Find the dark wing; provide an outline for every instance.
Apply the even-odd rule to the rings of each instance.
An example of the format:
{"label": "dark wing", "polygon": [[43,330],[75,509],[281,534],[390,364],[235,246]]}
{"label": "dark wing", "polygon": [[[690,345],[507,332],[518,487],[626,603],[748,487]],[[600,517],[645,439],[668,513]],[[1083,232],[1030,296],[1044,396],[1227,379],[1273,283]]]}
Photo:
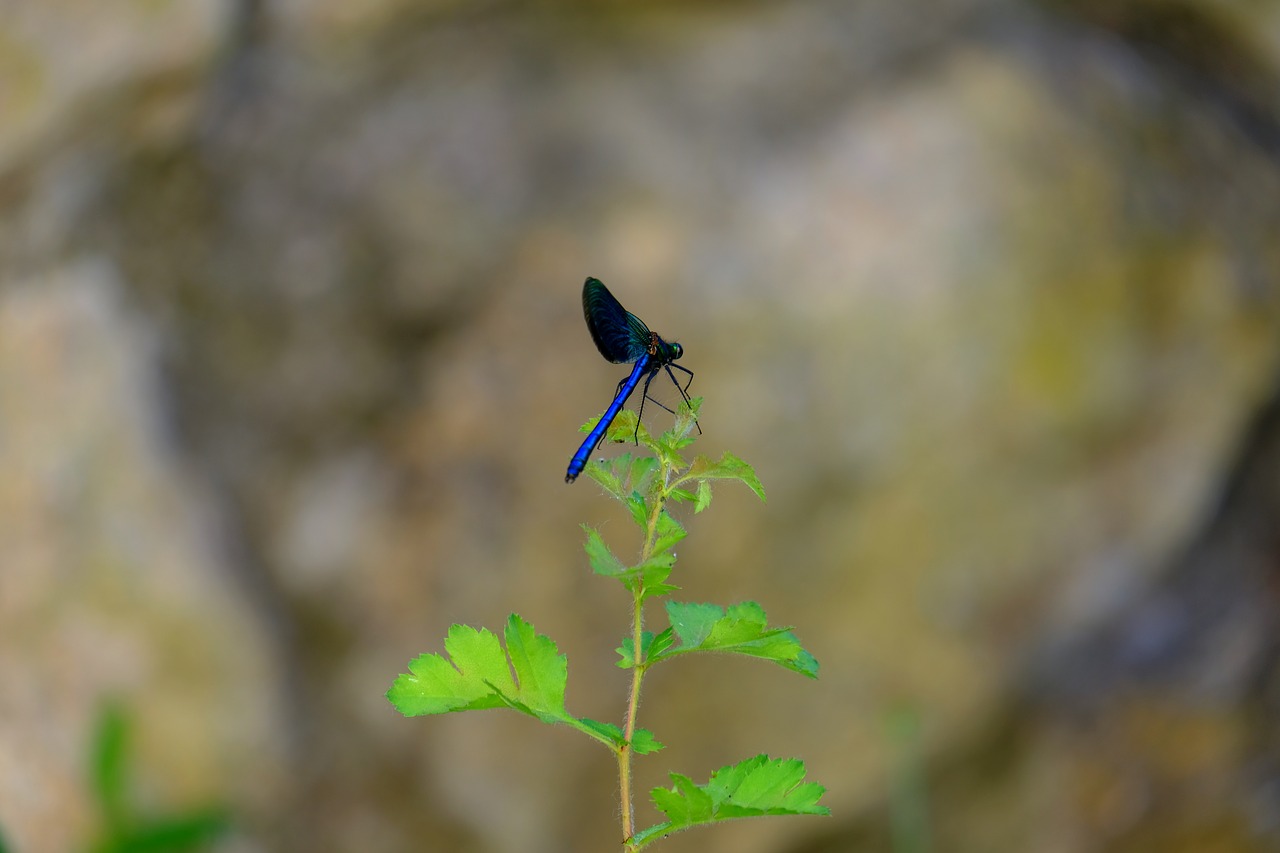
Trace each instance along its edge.
{"label": "dark wing", "polygon": [[626,311],[600,280],[588,276],[583,287],[583,304],[584,316],[591,336],[598,350],[604,358],[613,363],[633,363],[647,353],[651,335],[647,327],[640,319]]}

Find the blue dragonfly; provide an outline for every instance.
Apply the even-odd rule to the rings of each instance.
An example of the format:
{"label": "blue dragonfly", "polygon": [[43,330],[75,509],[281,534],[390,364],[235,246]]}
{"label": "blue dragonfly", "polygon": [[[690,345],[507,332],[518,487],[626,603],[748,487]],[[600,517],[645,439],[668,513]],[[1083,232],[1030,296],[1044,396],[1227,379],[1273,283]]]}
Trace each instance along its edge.
{"label": "blue dragonfly", "polygon": [[[650,383],[660,370],[665,369],[685,402],[689,403],[687,390],[694,376],[693,372],[674,362],[684,354],[680,343],[669,343],[650,330],[642,320],[624,309],[600,280],[589,276],[584,284],[582,297],[584,316],[593,341],[603,357],[613,363],[635,363],[630,374],[619,382],[613,400],[572,457],[567,470],[566,483],[572,483],[583,470],[590,456],[601,442],[609,427],[643,378],[644,386],[639,416],[643,415],[644,400],[652,398],[647,395]],[[672,371],[673,367],[689,375],[688,383],[682,387]],[[656,400],[652,400],[662,408],[672,411]],[[638,442],[639,417],[636,436]]]}

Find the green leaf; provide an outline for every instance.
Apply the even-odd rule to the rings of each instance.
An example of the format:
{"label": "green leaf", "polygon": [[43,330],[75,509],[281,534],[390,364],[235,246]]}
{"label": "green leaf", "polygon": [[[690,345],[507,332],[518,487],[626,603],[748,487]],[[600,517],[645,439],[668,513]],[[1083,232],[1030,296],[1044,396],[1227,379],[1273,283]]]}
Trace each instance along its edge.
{"label": "green leaf", "polygon": [[658,464],[653,456],[646,455],[634,456],[629,453],[624,453],[612,458],[592,459],[584,472],[598,483],[605,491],[616,499],[625,502],[632,493],[647,490],[651,483]]}
{"label": "green leaf", "polygon": [[410,673],[398,676],[388,694],[389,700],[406,716],[435,714],[509,706],[545,720],[559,721],[566,716],[564,709],[564,692],[567,679],[567,662],[549,638],[534,633],[532,626],[513,613],[504,632],[507,645],[505,653],[493,632],[461,625],[452,625],[445,643],[449,659],[435,654],[423,654],[410,664]]}
{"label": "green leaf", "polygon": [[507,707],[549,723],[563,723],[572,727],[605,744],[616,747],[625,741],[617,727],[570,715],[563,705],[567,680],[567,661],[550,638],[536,633],[532,625],[512,613],[504,630],[505,652],[493,632],[461,625],[451,626],[444,645],[449,658],[436,654],[423,654],[409,664],[410,673],[398,675],[387,694],[388,699],[404,716],[410,716]]}
{"label": "green leaf", "polygon": [[629,495],[624,501],[630,513],[635,524],[643,531],[647,529],[649,514],[649,505],[642,494],[637,491]]}
{"label": "green leaf", "polygon": [[507,686],[509,679],[502,687],[509,702],[519,709],[547,722],[559,722],[568,717],[564,703],[564,698],[567,680],[567,658],[559,653],[555,643],[546,636],[536,634],[532,625],[514,614],[509,618],[505,633],[507,652],[513,666],[517,683],[514,690]]}
{"label": "green leaf", "polygon": [[657,808],[669,818],[664,827],[669,831],[674,831],[691,826],[701,821],[709,821],[713,819],[715,803],[710,794],[695,784],[689,777],[675,773],[669,773],[674,784],[671,789],[655,788],[651,790],[651,797]]}
{"label": "green leaf", "polygon": [[667,511],[663,510],[659,513],[655,528],[656,537],[654,547],[654,553],[665,553],[676,544],[687,536],[687,531]]}
{"label": "green leaf", "polygon": [[706,785],[700,786],[681,774],[671,773],[672,788],[654,788],[650,794],[655,805],[668,820],[636,834],[631,841],[638,847],[642,847],[667,834],[728,819],[772,815],[804,814],[827,815],[831,811],[817,803],[826,790],[821,784],[804,782],[805,768],[802,761],[794,759],[771,759],[764,754],[717,770]]}
{"label": "green leaf", "polygon": [[[679,588],[665,583],[670,574],[676,558],[674,553],[668,551],[654,554],[644,562],[635,566],[626,566],[610,551],[597,531],[587,525],[581,525],[588,535],[584,548],[596,574],[618,578],[630,590],[634,592],[638,586],[643,585],[647,597],[654,595],[664,595]],[[676,525],[668,530],[668,538],[672,544],[684,535],[683,530]]]}
{"label": "green leaf", "polygon": [[724,609],[714,604],[668,602],[667,611],[671,626],[680,638],[682,647],[697,648],[706,640],[716,622],[724,617],[725,613]]}
{"label": "green leaf", "polygon": [[675,556],[667,554],[657,556],[634,568],[620,578],[627,590],[633,594],[642,592],[642,602],[654,597],[667,595],[681,588],[665,582],[670,573]]}
{"label": "green leaf", "polygon": [[661,656],[670,648],[674,645],[675,637],[673,629],[669,627],[656,635],[646,651],[646,658],[650,659],[654,656]]}
{"label": "green leaf", "polygon": [[[226,831],[230,825],[226,810],[216,807],[188,811],[170,816],[153,817],[141,813],[126,801],[128,790],[128,748],[130,737],[130,721],[121,705],[113,701],[104,705],[99,713],[91,747],[91,783],[102,813],[98,837],[86,848],[94,853],[172,853],[204,847]],[[7,849],[0,838],[0,853]]]}
{"label": "green leaf", "polygon": [[203,848],[225,833],[230,828],[230,822],[225,812],[219,809],[210,809],[202,812],[195,812],[174,817],[146,820],[95,848],[95,853],[175,853]]}
{"label": "green leaf", "polygon": [[698,486],[695,506],[694,509],[695,514],[700,513],[708,507],[711,500],[712,494],[709,480],[704,479],[699,481]]}
{"label": "green leaf", "polygon": [[672,441],[664,441],[655,446],[655,451],[658,455],[660,461],[667,469],[674,470],[679,470],[685,468],[687,464],[679,452],[678,442]]}
{"label": "green leaf", "polygon": [[[636,662],[636,655],[633,637],[628,635],[615,650],[619,655],[620,660],[615,664],[620,668],[626,669],[634,667]],[[654,638],[652,632],[642,630],[640,654],[641,660],[645,658]]]}
{"label": "green leaf", "polygon": [[[647,661],[654,655],[660,655],[668,649],[674,643],[674,636],[671,628],[667,628],[656,636],[650,632],[644,631],[641,635],[641,661]],[[634,647],[632,637],[627,636],[616,650],[620,656],[620,660],[616,665],[620,668],[631,668],[635,666]]]}
{"label": "green leaf", "polygon": [[615,443],[636,443],[647,446],[651,445],[653,440],[647,429],[639,421],[636,412],[623,408],[606,432],[606,440]]}
{"label": "green leaf", "polygon": [[588,718],[580,718],[578,721],[584,730],[594,734],[597,738],[616,747],[620,747],[626,742],[623,730],[616,724],[598,721]]}
{"label": "green leaf", "polygon": [[668,499],[680,503],[685,503],[695,501],[695,494],[687,489],[679,488],[673,488],[668,493]]}
{"label": "green leaf", "polygon": [[[615,724],[602,722],[581,717],[579,721],[582,729],[596,735],[598,740],[608,743],[616,748],[620,748],[627,743],[623,730]],[[663,744],[657,741],[652,732],[646,729],[637,728],[631,741],[632,749],[638,754],[647,754],[658,751],[664,748]]]}
{"label": "green leaf", "polygon": [[595,573],[611,577],[617,577],[626,573],[628,569],[609,549],[598,532],[593,528],[585,524],[581,526],[587,533],[587,539],[584,548]]}
{"label": "green leaf", "polygon": [[635,591],[637,582],[643,583],[644,598],[665,595],[679,588],[665,583],[672,570],[676,557],[674,553],[666,552],[656,553],[631,571],[628,589]]}
{"label": "green leaf", "polygon": [[818,661],[801,646],[789,627],[768,627],[765,611],[756,602],[746,602],[731,606],[727,611],[714,604],[668,602],[667,610],[672,628],[681,641],[679,646],[661,653],[651,652],[648,659],[652,662],[693,651],[736,653],[771,660],[786,668],[810,677],[817,677]]}
{"label": "green leaf", "polygon": [[[643,586],[646,598],[656,595],[664,595],[676,590],[676,586],[666,584],[676,558],[671,551],[656,552],[647,560],[635,566],[626,566],[609,550],[599,533],[588,525],[582,525],[588,536],[584,548],[595,573],[619,579],[632,592]],[[678,524],[670,519],[665,525],[660,515],[658,529],[668,547],[686,534]]]}
{"label": "green leaf", "polygon": [[126,819],[124,800],[127,784],[126,756],[129,731],[125,713],[119,704],[110,702],[100,710],[92,743],[90,771],[93,789],[102,812],[105,823],[109,826],[120,826]]}
{"label": "green leaf", "polygon": [[642,755],[654,753],[666,747],[656,739],[651,731],[642,728],[635,731],[631,742],[632,750],[638,755]]}
{"label": "green leaf", "polygon": [[452,661],[438,654],[423,654],[409,664],[410,673],[399,675],[386,696],[403,715],[410,716],[502,707],[505,703],[494,684],[501,684],[514,691],[507,658],[496,636],[489,631],[455,624],[449,630],[444,646]]}
{"label": "green leaf", "polygon": [[620,500],[625,500],[631,492],[647,490],[657,469],[657,461],[653,456],[647,455],[634,456],[630,453],[623,453],[615,457],[594,460],[595,466],[602,470],[597,479],[611,495]]}
{"label": "green leaf", "polygon": [[726,479],[735,479],[747,485],[764,502],[765,494],[763,487],[751,466],[729,452],[725,452],[717,462],[703,455],[696,457],[687,472],[681,476],[679,482],[685,482],[697,480]]}
{"label": "green leaf", "polygon": [[687,404],[683,402],[677,406],[675,422],[670,430],[664,434],[664,438],[669,436],[678,443],[677,447],[684,447],[696,440],[692,435],[696,428],[697,416],[703,401],[703,397],[692,397]]}
{"label": "green leaf", "polygon": [[629,460],[627,475],[627,481],[633,491],[644,491],[651,481],[652,477],[658,466],[657,460],[651,456],[639,456]]}
{"label": "green leaf", "polygon": [[619,500],[625,500],[626,490],[620,478],[616,472],[614,464],[612,460],[591,459],[583,472],[598,484],[609,494]]}

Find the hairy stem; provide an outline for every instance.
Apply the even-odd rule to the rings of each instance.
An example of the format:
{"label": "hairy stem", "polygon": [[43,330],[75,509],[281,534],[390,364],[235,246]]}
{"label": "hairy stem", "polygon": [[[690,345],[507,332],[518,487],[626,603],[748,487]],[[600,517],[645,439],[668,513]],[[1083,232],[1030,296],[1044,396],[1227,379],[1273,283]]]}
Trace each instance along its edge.
{"label": "hairy stem", "polygon": [[633,631],[633,657],[636,662],[634,668],[626,715],[624,734],[627,742],[619,749],[620,792],[622,803],[622,815],[624,843],[631,849],[630,840],[635,833],[634,814],[634,803],[631,788],[631,762],[632,750],[630,744],[635,732],[641,686],[645,668],[640,662],[642,644],[643,612],[643,587],[638,585],[634,598]]}
{"label": "hairy stem", "polygon": [[[635,832],[634,803],[631,787],[631,760],[633,751],[630,744],[635,733],[641,687],[647,666],[642,660],[643,604],[645,599],[643,578],[638,578],[633,593],[632,635],[634,668],[625,721],[624,733],[627,742],[618,751],[620,783],[620,795],[622,803],[622,824],[624,844],[628,850],[637,850],[630,842]],[[649,516],[640,558],[640,564],[647,562],[652,555],[657,536],[658,523],[670,484],[671,471],[663,461],[660,479]]]}

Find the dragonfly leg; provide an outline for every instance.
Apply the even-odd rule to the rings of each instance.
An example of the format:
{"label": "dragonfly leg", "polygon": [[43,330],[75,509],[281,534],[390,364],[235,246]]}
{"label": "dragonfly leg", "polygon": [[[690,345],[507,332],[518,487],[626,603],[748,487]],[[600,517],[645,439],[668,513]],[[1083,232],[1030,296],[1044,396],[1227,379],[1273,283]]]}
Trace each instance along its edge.
{"label": "dragonfly leg", "polygon": [[[658,372],[658,366],[654,365],[647,375],[645,379],[640,406],[637,416],[637,424],[633,439],[638,446],[638,432],[642,419],[645,400],[652,400],[648,393],[649,385]],[[653,401],[665,409],[666,407],[654,400]]]}
{"label": "dragonfly leg", "polygon": [[660,401],[652,397],[648,397],[649,401],[650,401],[657,405],[665,411],[671,414],[675,414],[674,410],[671,409],[666,406]]}
{"label": "dragonfly leg", "polygon": [[[686,405],[690,405],[690,399],[687,393],[688,384],[692,384],[693,372],[679,365],[671,364],[664,365],[673,382],[679,391]],[[685,387],[681,387],[672,372],[672,367],[688,373],[690,377],[689,382]],[[695,426],[697,427],[699,434],[703,433],[695,417]],[[664,410],[667,407],[663,406]],[[672,411],[668,408],[667,411]]]}
{"label": "dragonfly leg", "polygon": [[[679,370],[689,375],[689,380],[683,388],[681,392],[687,395],[688,388],[691,384],[694,377],[694,372],[679,364],[670,363],[666,365],[673,381],[679,387],[678,383],[675,379],[674,375],[670,373],[672,368]],[[688,399],[686,395],[685,399]]]}

